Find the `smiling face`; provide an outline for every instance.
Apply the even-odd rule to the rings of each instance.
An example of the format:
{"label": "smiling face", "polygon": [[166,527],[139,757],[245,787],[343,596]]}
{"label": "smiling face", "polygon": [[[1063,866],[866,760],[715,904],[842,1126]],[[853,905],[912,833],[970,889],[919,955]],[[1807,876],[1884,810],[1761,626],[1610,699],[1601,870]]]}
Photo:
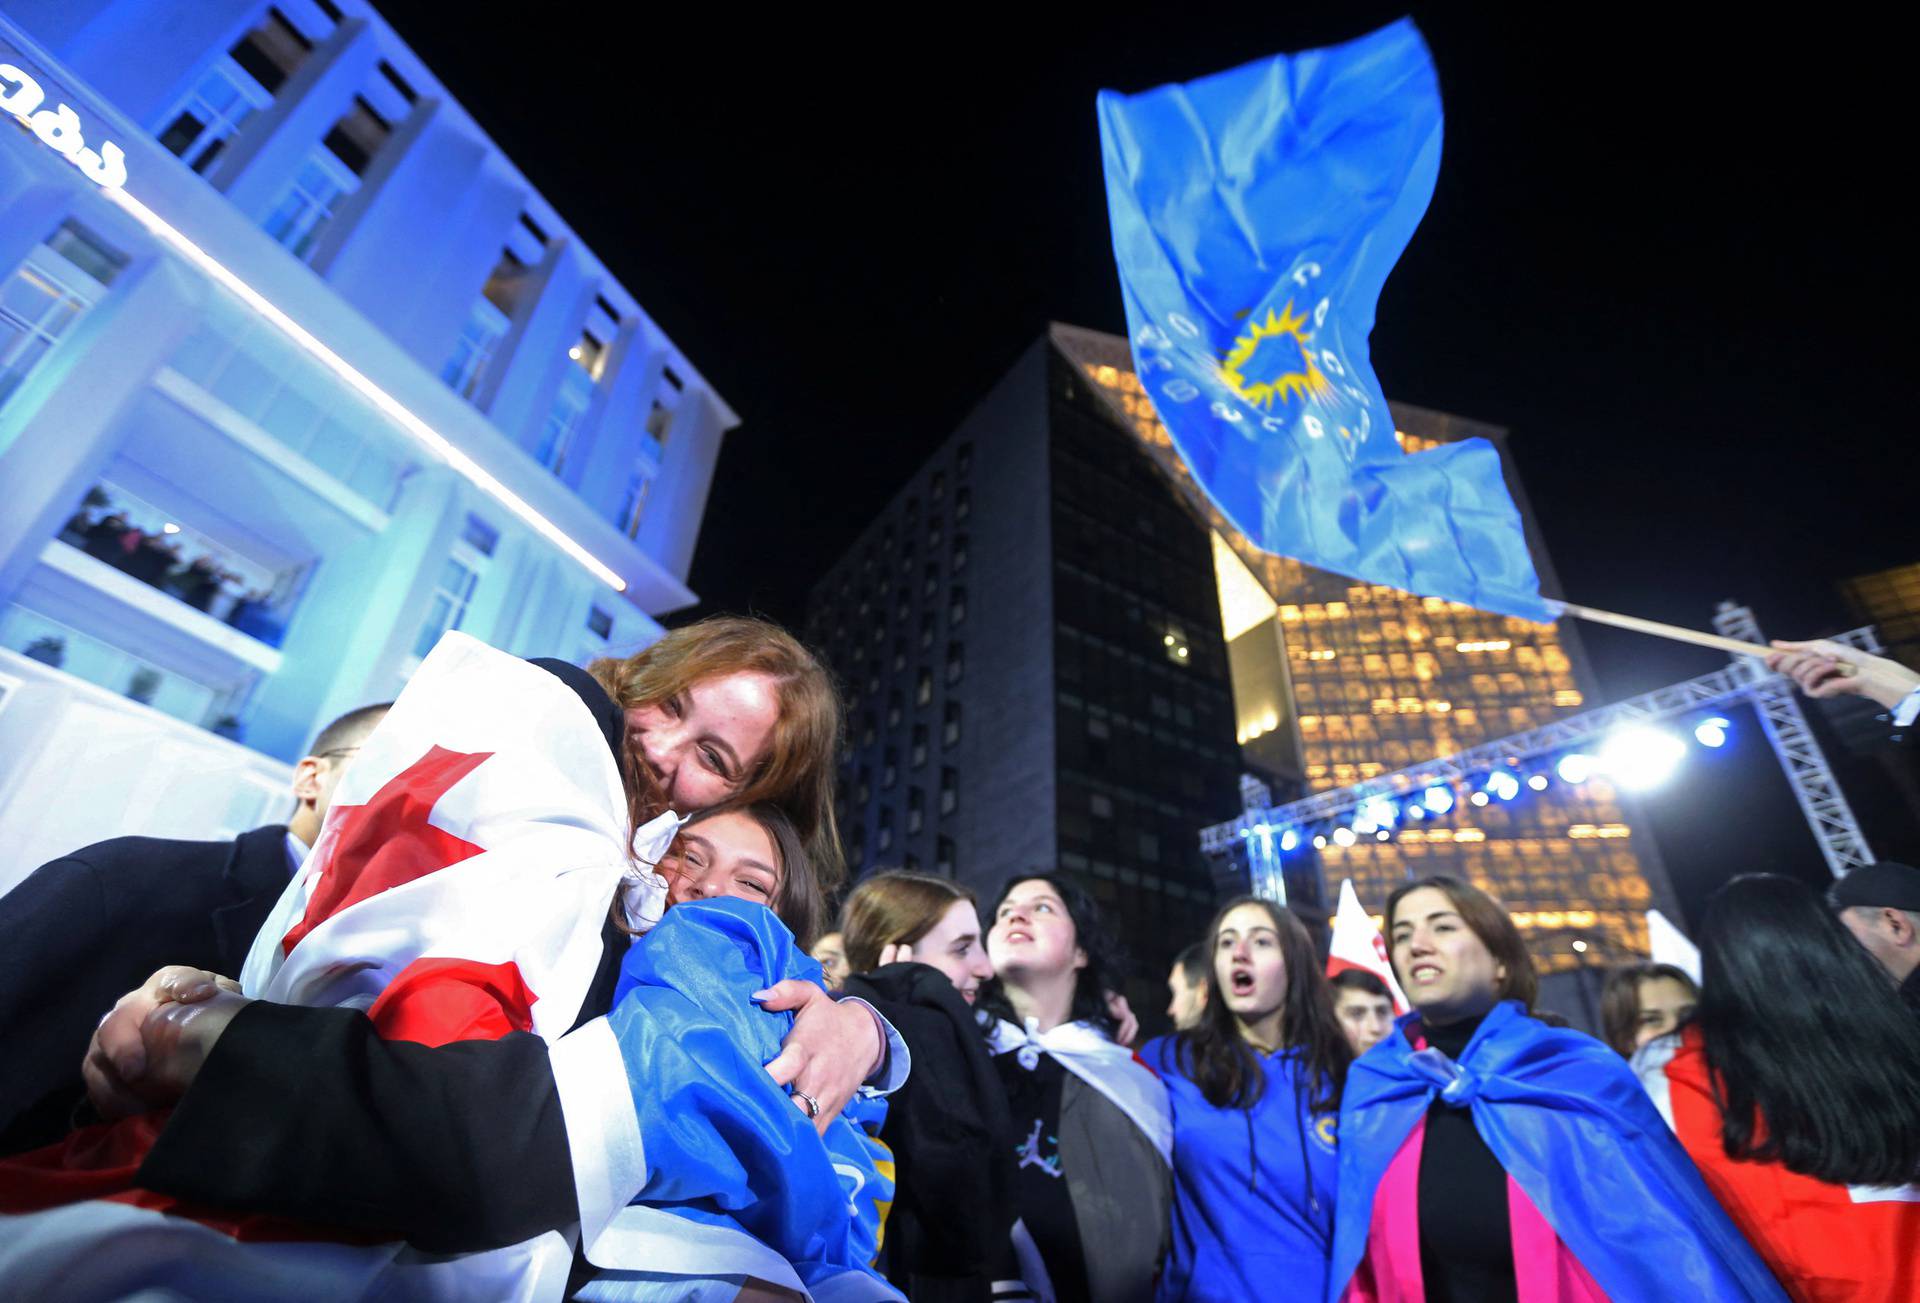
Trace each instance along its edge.
{"label": "smiling face", "polygon": [[759,822],[744,812],[734,811],[708,818],[683,828],[668,855],[661,860],[658,870],[668,883],[668,906],[695,900],[728,897],[769,905],[777,900],[784,877],[784,868],[771,837]]}
{"label": "smiling face", "polygon": [[1398,900],[1392,920],[1390,942],[1393,966],[1409,1000],[1431,1024],[1442,1025],[1485,1014],[1501,997],[1501,985],[1508,975],[1482,940],[1469,927],[1445,892],[1431,886],[1413,889]]}
{"label": "smiling face", "polygon": [[1014,884],[1000,904],[988,940],[988,954],[995,971],[1012,980],[1025,976],[1040,978],[1052,977],[1086,967],[1087,956],[1077,943],[1075,927],[1063,901],[1052,886],[1043,880],[1026,880]]}
{"label": "smiling face", "polygon": [[1634,1043],[1637,1048],[1660,1036],[1676,1030],[1694,1011],[1698,1001],[1698,995],[1683,983],[1669,977],[1643,978],[1638,985],[1639,1014],[1634,1033]]}
{"label": "smiling face", "polygon": [[967,1003],[975,1002],[980,984],[994,976],[994,966],[983,943],[981,925],[974,901],[956,898],[932,928],[912,944],[913,960],[936,967],[949,978]]}
{"label": "smiling face", "polygon": [[763,761],[779,717],[780,702],[778,685],[770,675],[753,671],[741,671],[699,680],[666,699],[626,710],[627,733],[636,753],[644,759],[672,808],[683,814],[711,807],[738,793]]}
{"label": "smiling face", "polygon": [[1236,906],[1223,917],[1215,934],[1214,963],[1215,983],[1227,1008],[1244,1024],[1252,1024],[1270,1016],[1281,1009],[1288,989],[1288,977],[1281,947],[1281,938],[1271,915],[1263,906],[1249,903]]}

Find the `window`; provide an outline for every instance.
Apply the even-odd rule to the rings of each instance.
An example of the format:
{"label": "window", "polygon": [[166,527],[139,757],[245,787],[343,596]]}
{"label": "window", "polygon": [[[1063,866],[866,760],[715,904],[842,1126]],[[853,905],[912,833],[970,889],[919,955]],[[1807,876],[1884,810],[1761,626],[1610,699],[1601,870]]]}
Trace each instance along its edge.
{"label": "window", "polygon": [[301,65],[312,49],[312,43],[276,8],[269,8],[263,22],[229,51],[234,62],[270,95],[276,94],[280,87]]}
{"label": "window", "polygon": [[894,646],[892,661],[892,668],[895,673],[904,670],[907,658],[907,641],[903,638],[896,638]]}
{"label": "window", "polygon": [[937,592],[939,581],[939,570],[937,565],[928,564],[924,569],[923,588],[923,596],[930,598]]}
{"label": "window", "polygon": [[923,706],[930,703],[932,694],[932,675],[930,669],[922,668],[918,672],[916,681],[915,696],[916,706]]}
{"label": "window", "polygon": [[966,521],[970,515],[971,503],[971,496],[969,487],[962,486],[956,490],[954,506],[954,517],[956,524]]}
{"label": "window", "polygon": [[902,716],[902,702],[901,695],[897,690],[889,693],[889,702],[887,718],[887,724],[889,728],[895,727],[900,724]]}
{"label": "window", "polygon": [[494,351],[509,329],[509,319],[501,309],[483,295],[474,304],[456,342],[453,352],[442,369],[441,378],[461,397],[471,399],[478,389]]}
{"label": "window", "polygon": [[243,125],[258,110],[271,104],[272,96],[229,55],[223,56],[203,75],[171,122],[159,133],[159,144],[184,161],[194,172],[205,175]]}
{"label": "window", "polygon": [[936,502],[944,499],[946,484],[944,472],[936,471],[932,478],[930,496]]}
{"label": "window", "polygon": [[598,605],[590,606],[587,621],[588,630],[602,640],[609,638],[612,632],[612,616]]}
{"label": "window", "polygon": [[971,442],[964,442],[959,445],[956,455],[956,470],[958,475],[965,476],[970,471],[973,455],[973,448]]}
{"label": "window", "polygon": [[[569,364],[564,367],[559,389],[545,419],[540,440],[536,450],[536,460],[556,474],[563,472],[567,457],[591,409],[595,394],[597,374],[605,355],[604,348],[587,336],[582,336],[582,342],[569,349]],[[588,351],[587,345],[592,343],[593,351]]]}
{"label": "window", "polygon": [[871,799],[871,766],[861,765],[858,771],[858,780],[856,792],[856,802],[864,806]]}
{"label": "window", "polygon": [[952,559],[952,568],[957,572],[965,569],[968,558],[968,535],[963,532],[956,532],[954,536]]}
{"label": "window", "polygon": [[952,768],[942,768],[939,795],[939,808],[942,815],[950,814],[957,808],[958,798],[958,772]]}
{"label": "window", "polygon": [[1114,811],[1113,803],[1110,797],[1100,793],[1091,793],[1089,800],[1089,808],[1093,816],[1099,818],[1112,818]]}
{"label": "window", "polygon": [[893,839],[893,820],[891,808],[883,807],[878,813],[878,834],[876,839],[877,849],[884,854],[891,850]]}
{"label": "window", "polygon": [[898,762],[897,749],[890,746],[884,749],[884,760],[881,779],[881,786],[883,790],[889,790],[894,786],[897,779]]}
{"label": "window", "polygon": [[919,645],[921,649],[929,649],[934,639],[934,616],[930,613],[926,613],[921,616]]}
{"label": "window", "polygon": [[305,260],[311,255],[325,227],[331,220],[341,199],[358,188],[358,178],[322,145],[311,151],[285,195],[263,225],[266,233],[296,257]]}
{"label": "window", "polygon": [[70,220],[62,223],[45,241],[34,249],[0,288],[0,406],[4,403],[85,312],[103,297],[127,260],[107,247],[83,227]]}
{"label": "window", "polygon": [[916,854],[909,852],[903,856],[902,866],[906,871],[917,872],[920,867],[920,860]]}
{"label": "window", "polygon": [[952,685],[958,682],[963,675],[963,645],[955,641],[948,644],[946,666],[946,683]]}
{"label": "window", "polygon": [[877,724],[875,715],[870,711],[863,714],[863,727],[861,737],[861,746],[871,746],[875,742],[877,734]]}
{"label": "window", "polygon": [[961,735],[961,703],[949,701],[944,707],[943,747],[951,747],[957,744]]}
{"label": "window", "polygon": [[930,549],[936,549],[940,547],[944,540],[943,522],[941,516],[935,515],[930,518],[928,533],[928,545]]}
{"label": "window", "polygon": [[967,609],[965,588],[957,585],[951,588],[950,593],[949,621],[950,625],[958,625],[965,622]]}
{"label": "window", "polygon": [[372,160],[391,135],[391,127],[384,117],[362,97],[356,95],[349,109],[323,139],[323,146],[356,177],[363,177]]}
{"label": "window", "polygon": [[476,516],[469,515],[461,538],[457,540],[443,566],[434,591],[429,599],[427,615],[416,638],[405,672],[410,673],[447,631],[459,629],[480,579],[485,574],[498,533]]}
{"label": "window", "polygon": [[908,789],[906,832],[911,835],[919,832],[924,824],[924,798],[922,790],[916,786]]}
{"label": "window", "polygon": [[950,877],[955,874],[957,866],[956,860],[955,845],[952,839],[947,837],[936,838],[935,862],[935,872]]}
{"label": "window", "polygon": [[910,758],[910,767],[917,768],[924,764],[927,758],[929,737],[927,725],[916,724],[912,731]]}

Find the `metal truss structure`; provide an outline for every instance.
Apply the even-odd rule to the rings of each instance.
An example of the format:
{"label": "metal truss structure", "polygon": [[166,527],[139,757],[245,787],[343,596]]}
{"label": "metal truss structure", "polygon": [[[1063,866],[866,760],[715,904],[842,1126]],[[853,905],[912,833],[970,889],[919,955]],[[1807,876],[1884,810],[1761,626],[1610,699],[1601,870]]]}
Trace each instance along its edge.
{"label": "metal truss structure", "polygon": [[[1374,798],[1405,799],[1437,785],[1451,785],[1496,769],[1589,744],[1622,725],[1646,723],[1729,702],[1751,702],[1834,876],[1873,862],[1872,854],[1795,697],[1790,679],[1767,671],[1757,657],[1740,657],[1723,669],[1365,781],[1282,805],[1247,809],[1239,818],[1201,830],[1201,848],[1207,855],[1224,856],[1248,838],[1260,839],[1253,889],[1260,895],[1279,895],[1277,862],[1268,843],[1282,829],[1302,830],[1336,819]],[[1713,623],[1723,635],[1765,645],[1751,610],[1724,602]],[[1832,640],[1870,652],[1882,650],[1874,629],[1870,626],[1834,636]]]}

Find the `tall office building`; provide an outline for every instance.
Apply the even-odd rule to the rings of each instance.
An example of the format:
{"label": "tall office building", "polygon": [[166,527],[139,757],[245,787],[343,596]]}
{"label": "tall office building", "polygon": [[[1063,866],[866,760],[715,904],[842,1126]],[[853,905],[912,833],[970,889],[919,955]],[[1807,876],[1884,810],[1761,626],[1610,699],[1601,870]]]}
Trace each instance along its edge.
{"label": "tall office building", "polygon": [[63,718],[75,720],[74,755],[102,746],[101,719],[199,757],[175,765],[239,768],[274,786],[272,759],[297,757],[318,723],[359,704],[392,697],[442,631],[459,627],[511,652],[575,658],[642,645],[660,633],[656,617],[695,600],[684,583],[722,436],[738,419],[661,329],[364,0],[0,0],[0,568],[0,823],[56,790],[29,776],[8,727],[30,727],[40,755],[63,755]]}
{"label": "tall office building", "polygon": [[1096,388],[1056,346],[1059,331],[1035,344],[885,508],[812,591],[807,633],[832,663],[846,694],[850,730],[840,776],[842,826],[852,867],[913,867],[965,880],[986,898],[1012,872],[1059,868],[1085,885],[1112,913],[1144,978],[1135,1002],[1150,1014],[1165,997],[1156,985],[1176,951],[1201,933],[1215,894],[1195,830],[1238,810],[1239,755],[1208,533],[1106,408]]}
{"label": "tall office building", "polygon": [[1862,621],[1877,626],[1888,655],[1909,665],[1920,665],[1920,562],[1846,579],[1840,586],[1849,605]]}
{"label": "tall office building", "polygon": [[[1221,516],[1192,481],[1135,377],[1124,339],[1056,327],[1055,338],[1109,404],[1114,417],[1211,532],[1240,742],[1250,767],[1271,781],[1277,800],[1338,788],[1580,712],[1592,693],[1592,680],[1576,635],[1567,625],[1538,625],[1333,574],[1258,550]],[[1290,897],[1324,909],[1343,878],[1351,878],[1363,902],[1378,911],[1391,890],[1409,877],[1446,873],[1477,882],[1505,901],[1545,971],[1560,972],[1646,953],[1645,909],[1656,906],[1677,917],[1657,851],[1610,784],[1596,777],[1575,786],[1538,765],[1518,771],[1519,794],[1477,805],[1461,790],[1445,813],[1405,819],[1397,828],[1313,846],[1314,829],[1299,829],[1300,847],[1281,856]],[[1551,566],[1505,452],[1503,432],[1450,415],[1394,404],[1396,428],[1409,452],[1477,434],[1499,445],[1542,578],[1551,583]]]}

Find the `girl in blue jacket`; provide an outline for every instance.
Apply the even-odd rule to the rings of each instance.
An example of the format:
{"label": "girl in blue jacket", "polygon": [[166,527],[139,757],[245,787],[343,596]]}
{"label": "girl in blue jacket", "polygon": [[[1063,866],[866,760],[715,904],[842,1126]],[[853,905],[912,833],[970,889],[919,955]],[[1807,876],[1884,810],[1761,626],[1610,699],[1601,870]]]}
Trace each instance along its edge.
{"label": "girl in blue jacket", "polygon": [[1157,1289],[1160,1303],[1271,1298],[1278,1289],[1298,1298],[1323,1297],[1331,1252],[1337,1179],[1336,1121],[1351,1050],[1338,1022],[1312,942],[1299,919],[1282,907],[1249,895],[1232,901],[1215,916],[1207,937],[1211,966],[1205,1012],[1196,1027],[1150,1042],[1142,1056],[1167,1084],[1172,1109],[1174,1189],[1172,1247]]}

